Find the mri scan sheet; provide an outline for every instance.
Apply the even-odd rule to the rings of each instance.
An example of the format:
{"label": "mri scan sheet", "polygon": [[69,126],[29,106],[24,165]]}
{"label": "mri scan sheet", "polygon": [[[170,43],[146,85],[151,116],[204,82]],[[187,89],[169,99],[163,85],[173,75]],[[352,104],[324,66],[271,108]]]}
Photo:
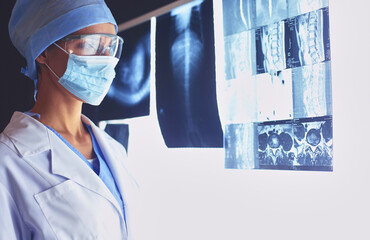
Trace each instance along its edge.
{"label": "mri scan sheet", "polygon": [[215,65],[213,13],[211,0],[194,1],[176,9],[167,14],[157,18],[156,41],[156,90],[158,121],[167,147],[223,147],[223,134],[219,117],[216,98]]}
{"label": "mri scan sheet", "polygon": [[332,115],[332,96],[330,62],[324,62],[318,64],[301,67],[292,69],[293,87],[293,114],[294,118],[302,118],[320,116]]}
{"label": "mri scan sheet", "polygon": [[221,104],[220,115],[223,122],[225,150],[225,168],[232,168],[308,170],[319,171],[332,171],[332,102],[330,40],[329,33],[329,9],[327,0],[261,0],[257,1],[223,0],[224,40],[225,77],[217,81],[224,81],[220,88],[218,99]]}
{"label": "mri scan sheet", "polygon": [[322,117],[267,122],[240,124],[227,124],[225,127],[225,168],[240,169],[268,169],[291,170],[333,171],[332,159],[333,161],[333,148],[332,119],[331,115]]}

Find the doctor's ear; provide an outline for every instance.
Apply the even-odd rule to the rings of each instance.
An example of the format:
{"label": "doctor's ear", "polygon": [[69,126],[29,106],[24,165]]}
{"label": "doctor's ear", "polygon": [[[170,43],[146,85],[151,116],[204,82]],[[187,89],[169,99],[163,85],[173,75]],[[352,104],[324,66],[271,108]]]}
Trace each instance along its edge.
{"label": "doctor's ear", "polygon": [[45,64],[46,62],[46,58],[47,60],[48,52],[47,54],[48,49],[46,49],[35,59],[38,64]]}

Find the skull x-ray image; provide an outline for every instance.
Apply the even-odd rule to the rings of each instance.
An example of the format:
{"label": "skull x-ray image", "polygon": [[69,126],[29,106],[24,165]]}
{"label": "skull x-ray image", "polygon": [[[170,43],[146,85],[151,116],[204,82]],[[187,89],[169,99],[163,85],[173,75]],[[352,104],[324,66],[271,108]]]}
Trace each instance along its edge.
{"label": "skull x-ray image", "polygon": [[98,119],[101,120],[122,119],[149,115],[150,80],[150,60],[151,56],[150,45],[150,22],[146,22],[144,23],[124,31],[118,34],[124,39],[124,43],[121,58],[116,67],[116,76],[104,100],[98,109]]}
{"label": "skull x-ray image", "polygon": [[[222,81],[219,99],[223,103],[219,113],[223,120],[225,135],[225,168],[270,169],[332,171],[332,99],[328,0],[271,0],[233,1],[223,0],[225,77]],[[246,18],[244,13],[249,11],[250,17]],[[250,7],[242,9],[246,4]]]}
{"label": "skull x-ray image", "polygon": [[218,113],[216,96],[214,40],[213,9],[211,0],[193,1],[157,18],[156,37],[156,90],[158,121],[167,147],[223,147],[223,134]]}

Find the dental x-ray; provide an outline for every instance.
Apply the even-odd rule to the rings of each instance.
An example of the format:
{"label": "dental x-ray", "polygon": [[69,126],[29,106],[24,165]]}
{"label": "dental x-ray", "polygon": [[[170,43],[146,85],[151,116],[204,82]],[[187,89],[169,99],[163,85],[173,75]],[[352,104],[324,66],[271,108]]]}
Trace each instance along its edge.
{"label": "dental x-ray", "polygon": [[98,120],[124,119],[129,118],[149,115],[150,79],[150,73],[151,69],[150,64],[151,53],[150,48],[150,23],[149,21],[124,31],[118,34],[124,39],[124,43],[121,58],[116,67],[116,76],[104,100],[98,109]]}
{"label": "dental x-ray", "polygon": [[169,13],[157,18],[156,37],[156,93],[158,118],[162,134],[168,147],[223,147],[223,135],[218,113],[216,97],[215,68],[214,31],[212,0],[196,0],[173,10]]}
{"label": "dental x-ray", "polygon": [[220,116],[224,120],[225,168],[272,169],[332,171],[332,92],[331,83],[329,22],[328,0],[223,0],[225,78],[218,81],[225,81],[219,99],[225,107],[220,112]]}

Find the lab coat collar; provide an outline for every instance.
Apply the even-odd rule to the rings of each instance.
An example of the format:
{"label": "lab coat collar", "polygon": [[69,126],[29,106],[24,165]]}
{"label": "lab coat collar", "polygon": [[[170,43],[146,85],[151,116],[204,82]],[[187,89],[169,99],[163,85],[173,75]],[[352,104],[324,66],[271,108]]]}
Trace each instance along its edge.
{"label": "lab coat collar", "polygon": [[[50,136],[52,149],[51,164],[51,170],[53,174],[59,175],[72,180],[77,183],[86,188],[102,196],[110,201],[114,205],[121,215],[120,207],[114,197],[106,186],[96,174],[79,156],[66,146],[66,144],[60,140],[57,136]],[[50,131],[49,134],[52,135],[56,135]]]}
{"label": "lab coat collar", "polygon": [[[96,173],[92,169],[88,167],[86,163],[70,149],[53,133],[49,131],[51,142],[52,150],[51,167],[53,175],[54,174],[60,175],[72,180],[85,187],[104,197],[112,203],[120,214],[123,221],[123,215],[120,207],[116,200],[110,191],[100,178],[96,176]],[[86,116],[82,116],[82,120],[86,123],[92,126],[92,128],[97,128]]]}
{"label": "lab coat collar", "polygon": [[[25,157],[36,154],[46,151],[50,149],[50,141],[48,131],[46,127],[41,123],[32,117],[26,114],[19,112],[15,112],[6,128],[4,130],[4,134],[7,135],[14,145],[18,152],[22,157]],[[37,131],[34,130],[37,129]]]}
{"label": "lab coat collar", "polygon": [[[51,172],[71,180],[88,189],[102,196],[110,201],[116,208],[123,220],[123,216],[120,207],[114,197],[104,183],[96,175],[91,168],[89,168],[87,164],[51,131],[41,123],[29,115],[19,112],[15,112],[12,117],[10,122],[4,131],[4,134],[8,136],[21,156],[26,159],[28,156],[35,155],[50,150],[51,152]],[[94,132],[98,132],[97,128],[87,117],[83,116],[82,119],[87,124],[91,125]],[[100,136],[99,138],[98,143],[104,142]],[[113,176],[116,177],[117,173]]]}
{"label": "lab coat collar", "polygon": [[100,147],[105,158],[106,162],[110,169],[115,180],[122,197],[125,206],[129,205],[132,200],[128,199],[129,195],[133,195],[138,190],[138,186],[134,179],[130,174],[126,165],[126,164],[123,160],[127,160],[127,155],[126,150],[111,137],[106,133],[94,124],[86,117],[82,115],[82,120],[86,123],[90,125],[93,133]]}
{"label": "lab coat collar", "polygon": [[[94,125],[92,125],[92,130],[105,157],[106,162],[110,169],[116,181],[116,183],[120,192],[125,206],[129,204],[128,196],[127,192],[131,192],[137,187],[133,179],[128,172],[124,162],[121,160],[127,158],[125,150],[123,147],[118,148],[117,144],[114,139],[109,136],[102,136],[104,135],[98,132],[103,131]],[[108,149],[113,149],[113,151],[108,151]],[[128,188],[134,188],[132,189],[126,189]]]}

